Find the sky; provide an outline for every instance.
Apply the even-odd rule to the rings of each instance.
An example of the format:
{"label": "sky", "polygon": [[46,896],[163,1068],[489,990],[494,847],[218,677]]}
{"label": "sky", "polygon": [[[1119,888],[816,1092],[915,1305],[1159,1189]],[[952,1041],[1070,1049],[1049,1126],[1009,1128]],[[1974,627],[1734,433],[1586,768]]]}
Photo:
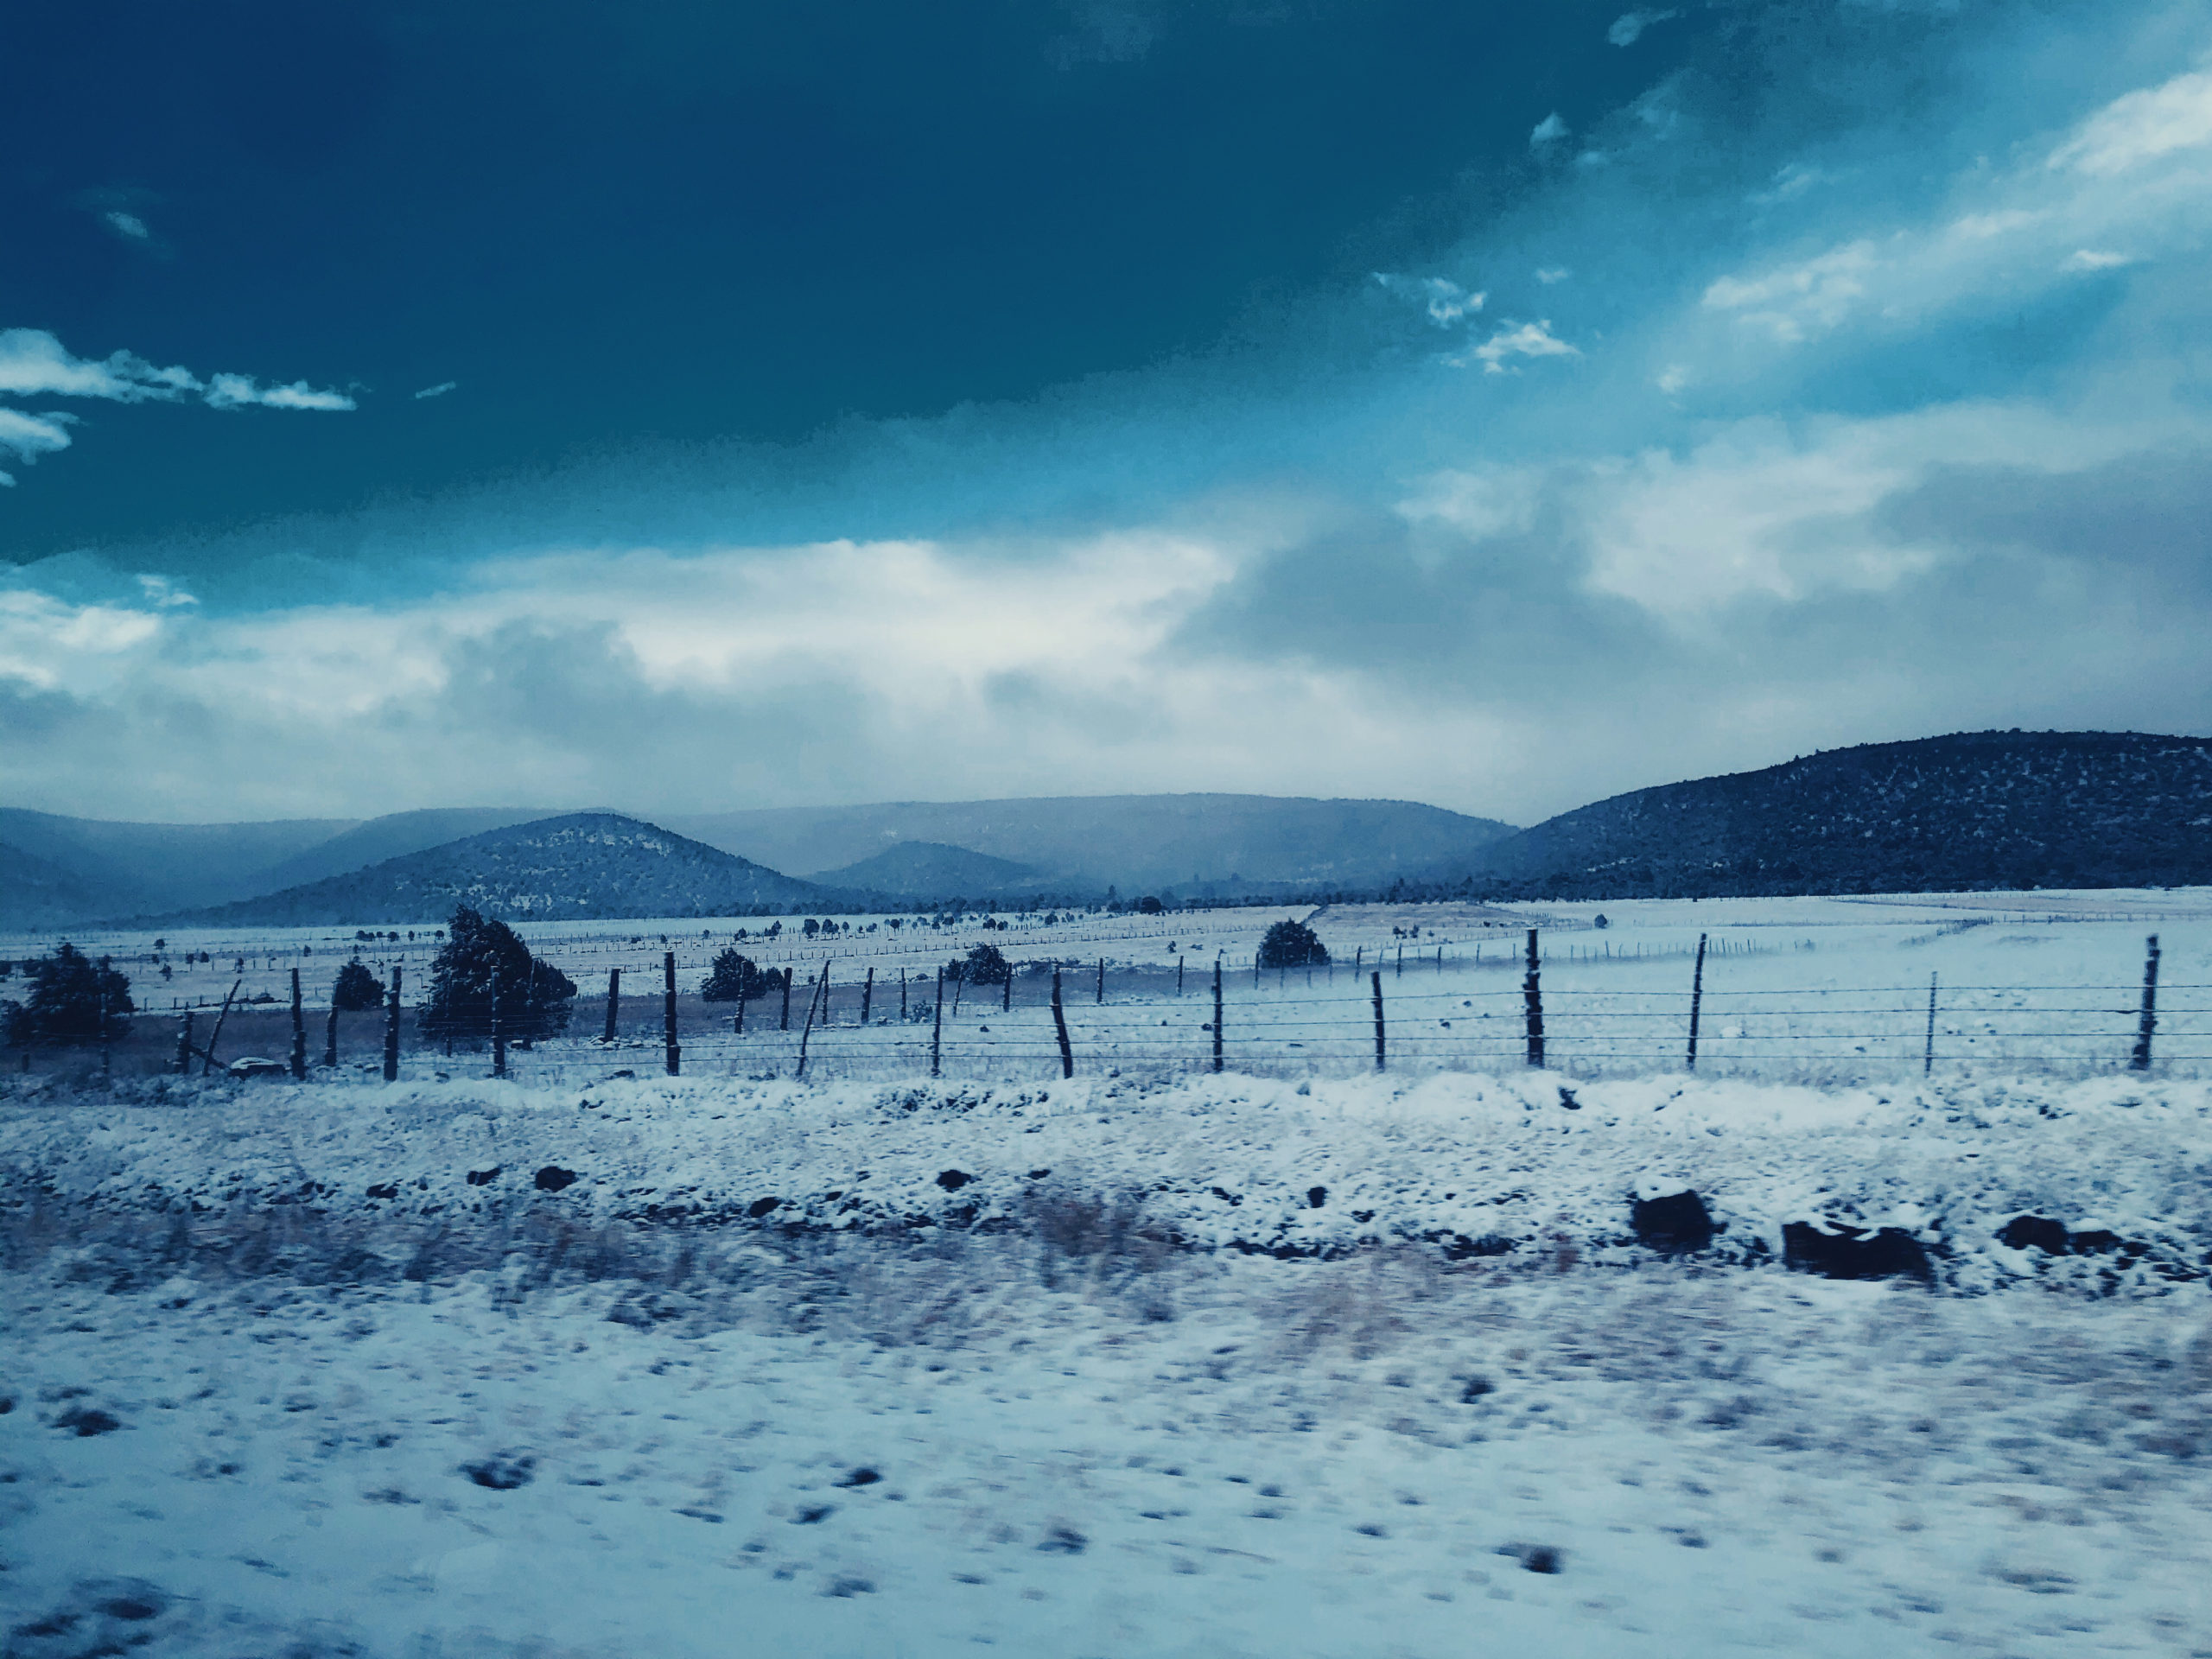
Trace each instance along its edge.
{"label": "sky", "polygon": [[0,75],[0,797],[51,812],[164,821],[361,816],[435,804],[610,805],[645,814],[788,804],[1192,790],[1411,798],[1523,823],[1615,792],[1851,744],[2003,727],[2212,732],[2212,1],[1733,0],[1643,7],[1481,0],[641,6],[22,0]]}

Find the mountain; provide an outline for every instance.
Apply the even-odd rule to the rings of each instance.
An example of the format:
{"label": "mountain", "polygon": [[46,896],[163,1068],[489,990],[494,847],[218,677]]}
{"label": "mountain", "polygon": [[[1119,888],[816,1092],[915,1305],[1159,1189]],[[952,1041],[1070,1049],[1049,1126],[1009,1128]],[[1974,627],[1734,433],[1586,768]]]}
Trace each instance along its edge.
{"label": "mountain", "polygon": [[[905,899],[979,899],[1039,893],[1054,885],[1031,866],[944,844],[925,842],[901,842],[868,858],[817,876],[821,882],[843,889],[863,889]],[[1103,893],[1104,884],[1087,881],[1071,886],[1071,893]]]}
{"label": "mountain", "polygon": [[[75,818],[22,809],[0,809],[0,842],[66,875],[67,882],[44,889],[54,899],[49,922],[35,925],[200,906],[241,898],[279,884],[261,879],[268,868],[357,826],[359,819],[316,819],[213,824],[142,823]],[[11,888],[19,880],[14,859],[0,859],[0,873]],[[11,899],[0,913],[13,914],[16,909]]]}
{"label": "mountain", "polygon": [[667,818],[680,833],[774,868],[813,872],[842,870],[900,842],[929,842],[1029,866],[1043,882],[1094,889],[1115,884],[1124,895],[1168,891],[1236,892],[1277,886],[1376,887],[1471,855],[1514,830],[1509,825],[1414,803],[1211,794],[1034,798],[963,803],[899,803],[847,807],[767,809]]}
{"label": "mountain", "polygon": [[99,886],[52,861],[5,842],[0,842],[0,928],[11,931],[59,927],[115,907],[118,899],[114,889]]}
{"label": "mountain", "polygon": [[2131,734],[2011,732],[1967,734],[1828,751],[1765,769],[1644,789],[1577,809],[1489,846],[1475,859],[1440,867],[1431,874],[1441,885],[1462,880],[1484,896],[1602,898],[2176,885],[2212,882],[2212,739]]}
{"label": "mountain", "polygon": [[612,918],[783,914],[795,905],[823,910],[850,908],[853,898],[787,876],[643,822],[612,813],[582,813],[504,827],[292,888],[174,919],[217,925],[291,925],[436,924],[463,903],[511,922]]}
{"label": "mountain", "polygon": [[559,816],[556,811],[543,808],[460,808],[422,810],[391,814],[359,823],[259,873],[254,893],[266,893],[362,869],[369,866],[486,832]]}

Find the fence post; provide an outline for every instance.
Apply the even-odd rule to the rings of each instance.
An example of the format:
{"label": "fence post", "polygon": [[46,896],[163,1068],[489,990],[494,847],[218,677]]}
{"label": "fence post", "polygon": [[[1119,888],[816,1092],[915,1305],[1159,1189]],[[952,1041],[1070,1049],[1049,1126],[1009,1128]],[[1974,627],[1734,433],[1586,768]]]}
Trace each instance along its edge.
{"label": "fence post", "polygon": [[1694,1072],[1697,1058],[1701,1013],[1702,975],[1707,949],[1707,936],[1701,932],[1696,953],[1688,1042],[1687,1069]]}
{"label": "fence post", "polygon": [[1063,1008],[1060,971],[1056,968],[1053,971],[1051,1005],[1063,1068],[1063,1078],[1071,1078],[1073,1075],[1071,1047]]}
{"label": "fence post", "polygon": [[1014,975],[1012,967],[1009,963],[1007,976],[1002,985],[1002,1013],[1010,1011],[1011,990]]}
{"label": "fence post", "polygon": [[1363,971],[1363,945],[1356,948],[1355,968],[1354,967],[1355,979]]}
{"label": "fence post", "polygon": [[1923,1077],[1932,1075],[1933,1045],[1936,1019],[1938,977],[1936,972],[1931,971],[1923,1053]]}
{"label": "fence post", "polygon": [[1374,1027],[1376,1070],[1379,1072],[1385,1069],[1385,1034],[1383,1001],[1380,973],[1377,969],[1371,977]]}
{"label": "fence post", "polygon": [[782,970],[781,1004],[779,1031],[788,1031],[792,969],[788,965]]}
{"label": "fence post", "polygon": [[1545,1065],[1545,1038],[1541,990],[1538,929],[1528,929],[1526,951],[1526,971],[1523,986],[1527,1036],[1527,1065],[1540,1068]]}
{"label": "fence post", "polygon": [[825,963],[823,970],[810,993],[801,1043],[799,1046],[795,1077],[803,1079],[808,1056],[808,1044],[813,1025],[817,1001],[823,1001],[826,1005],[828,976]]}
{"label": "fence post", "polygon": [[603,1042],[611,1046],[616,1039],[620,994],[620,969],[619,966],[609,969]]}
{"label": "fence post", "polygon": [[182,1013],[180,1020],[175,1064],[175,1070],[180,1076],[188,1074],[189,1063],[193,1051],[192,1037],[194,1016],[192,1011],[188,1009]]}
{"label": "fence post", "polygon": [[1185,958],[1179,955],[1178,968],[1177,995],[1179,999],[1184,994],[1185,966]]}
{"label": "fence post", "polygon": [[334,1068],[338,1065],[339,1012],[334,994],[331,1006],[327,1015],[325,1051],[323,1063],[327,1068]]}
{"label": "fence post", "polygon": [[906,970],[902,967],[899,971],[900,1018],[902,1024],[908,1019],[907,984]]}
{"label": "fence post", "polygon": [[1098,960],[1096,995],[1096,1001],[1102,1006],[1103,1000],[1103,988],[1105,968],[1105,959],[1102,957]]}
{"label": "fence post", "polygon": [[1215,965],[1213,984],[1212,1070],[1218,1074],[1224,1066],[1223,1009],[1223,973],[1221,958],[1217,956]]}
{"label": "fence post", "polygon": [[294,1080],[304,1080],[307,1073],[307,1046],[304,1023],[300,970],[296,967],[290,970],[292,1037],[289,1055],[289,1066]]}
{"label": "fence post", "polygon": [[871,1011],[874,971],[872,963],[867,969],[859,1022],[864,1027],[868,1024]]}
{"label": "fence post", "polygon": [[937,971],[935,1000],[933,1006],[933,1024],[931,1055],[931,1077],[934,1079],[940,1076],[941,1038],[943,1018],[943,1005],[942,990],[944,980],[944,970],[941,966]]}
{"label": "fence post", "polygon": [[395,963],[392,967],[391,980],[387,996],[387,1014],[385,1035],[382,1076],[386,1082],[396,1082],[398,1076],[400,1035],[400,1013],[404,969],[401,964]]}
{"label": "fence post", "polygon": [[2153,1038],[2156,1027],[2156,994],[2160,951],[2158,936],[2152,935],[2147,938],[2138,1037],[2130,1064],[2130,1069],[2140,1071],[2148,1070],[2151,1065]]}
{"label": "fence post", "polygon": [[490,1030],[493,1059],[493,1076],[496,1078],[505,1077],[506,1071],[506,1047],[498,977],[495,968],[491,982],[490,1018]]}
{"label": "fence post", "polygon": [[746,986],[744,981],[741,979],[733,1028],[734,1036],[741,1037],[744,1033],[746,1008],[747,999],[745,994]]}
{"label": "fence post", "polygon": [[664,952],[665,1070],[670,1076],[678,1075],[680,1071],[680,1052],[677,1033],[675,955],[672,950]]}
{"label": "fence post", "polygon": [[821,1023],[826,1029],[830,1023],[830,973],[827,957],[823,961],[818,980],[818,987],[821,1003]]}
{"label": "fence post", "polygon": [[1402,976],[1404,967],[1404,948],[1402,944],[1397,949],[1396,953],[1395,973],[1397,976]]}

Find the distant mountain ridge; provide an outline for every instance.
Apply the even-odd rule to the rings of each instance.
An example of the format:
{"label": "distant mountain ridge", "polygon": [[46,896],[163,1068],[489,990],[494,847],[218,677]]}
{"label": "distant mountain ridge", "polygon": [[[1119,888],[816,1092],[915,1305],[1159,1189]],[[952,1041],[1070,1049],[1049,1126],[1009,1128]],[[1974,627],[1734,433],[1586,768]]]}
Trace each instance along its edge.
{"label": "distant mountain ridge", "polygon": [[639,820],[611,813],[582,813],[504,827],[262,897],[165,919],[179,923],[266,925],[437,923],[461,903],[511,921],[785,913],[794,904],[825,910],[851,908],[853,898],[779,874]]}
{"label": "distant mountain ridge", "polygon": [[1088,896],[1103,892],[1105,885],[1090,880],[1058,884],[1028,865],[945,844],[924,842],[902,842],[873,856],[818,876],[823,882],[843,889],[867,889],[902,899],[974,899],[1021,896],[1062,889]]}
{"label": "distant mountain ridge", "polygon": [[2197,884],[2212,881],[2212,739],[2134,734],[1986,732],[1826,751],[1777,766],[1640,790],[1573,810],[1491,845],[1473,861],[1438,868],[1432,879],[1493,897],[1618,898]]}
{"label": "distant mountain ridge", "polygon": [[355,819],[312,819],[215,824],[168,824],[84,819],[18,808],[0,808],[0,843],[18,856],[0,850],[0,926],[41,926],[94,916],[117,917],[224,902],[270,889],[261,875],[269,867],[359,825]]}

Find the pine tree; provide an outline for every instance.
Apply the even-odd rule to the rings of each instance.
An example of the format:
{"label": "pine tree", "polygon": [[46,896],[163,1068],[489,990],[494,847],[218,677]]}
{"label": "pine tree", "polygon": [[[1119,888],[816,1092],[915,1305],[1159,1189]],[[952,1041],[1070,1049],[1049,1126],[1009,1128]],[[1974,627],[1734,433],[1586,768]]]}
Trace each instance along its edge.
{"label": "pine tree", "polygon": [[421,1008],[420,1028],[426,1038],[477,1037],[490,1033],[493,984],[498,986],[500,1024],[509,1039],[531,1040],[564,1030],[577,987],[553,965],[536,960],[508,925],[464,906],[457,907],[446,931],[448,938],[432,963],[429,998]]}
{"label": "pine tree", "polygon": [[361,1011],[382,1007],[385,998],[384,987],[374,973],[356,958],[346,963],[336,976],[332,991],[332,1006],[340,1011]]}
{"label": "pine tree", "polygon": [[709,1001],[749,1001],[766,995],[776,982],[772,974],[763,972],[754,963],[732,948],[725,948],[714,957],[710,972],[700,988],[702,1000]]}
{"label": "pine tree", "polygon": [[26,1001],[0,1004],[7,1043],[12,1046],[88,1043],[121,1039],[130,1029],[128,1015],[137,1010],[130,995],[130,982],[104,955],[96,963],[66,941],[49,957],[25,963],[22,970],[31,984]]}

